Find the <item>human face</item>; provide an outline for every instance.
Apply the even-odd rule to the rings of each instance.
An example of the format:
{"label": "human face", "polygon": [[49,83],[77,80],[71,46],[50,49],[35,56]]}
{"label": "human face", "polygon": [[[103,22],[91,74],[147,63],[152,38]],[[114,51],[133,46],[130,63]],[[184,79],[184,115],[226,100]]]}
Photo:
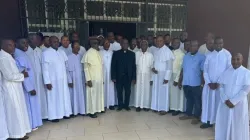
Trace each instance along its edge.
{"label": "human face", "polygon": [[79,37],[77,33],[73,33],[75,34],[72,34],[72,41],[79,41]]}
{"label": "human face", "polygon": [[188,33],[186,32],[182,32],[180,36],[180,40],[183,42],[188,38]]}
{"label": "human face", "polygon": [[172,47],[176,50],[177,49],[179,49],[180,45],[180,40],[178,39],[174,39],[172,43]]}
{"label": "human face", "polygon": [[142,41],[141,46],[141,48],[142,52],[146,52],[148,47],[148,43],[146,41]]}
{"label": "human face", "polygon": [[111,42],[109,43],[114,43],[114,34],[113,33],[109,33],[108,36],[108,40]]}
{"label": "human face", "polygon": [[199,48],[198,43],[197,41],[191,41],[191,47],[189,48],[189,52],[193,55],[197,53]]}
{"label": "human face", "polygon": [[58,49],[59,45],[59,39],[56,37],[52,37],[50,40],[51,47],[55,49]]}
{"label": "human face", "polygon": [[29,42],[30,44],[29,45],[33,48],[37,47],[35,46],[40,46],[40,37],[36,35],[33,35],[29,37]]}
{"label": "human face", "polygon": [[131,49],[132,49],[136,48],[137,44],[136,40],[134,38],[131,42],[131,47],[130,45]]}
{"label": "human face", "polygon": [[99,49],[99,43],[97,39],[93,40],[90,40],[90,43],[91,47],[97,50]]}
{"label": "human face", "polygon": [[109,50],[110,46],[110,42],[107,40],[105,40],[104,43],[104,50]]}
{"label": "human face", "polygon": [[72,51],[74,54],[78,54],[78,53],[80,49],[80,44],[78,43],[74,43],[72,50]]}
{"label": "human face", "polygon": [[45,41],[43,42],[45,47],[48,47],[46,48],[50,47],[49,37],[47,37],[43,40]]}
{"label": "human face", "polygon": [[157,37],[157,47],[160,48],[164,46],[165,44],[163,37]]}
{"label": "human face", "polygon": [[129,46],[128,40],[123,40],[122,43],[122,48],[123,50],[127,50]]}
{"label": "human face", "polygon": [[187,42],[185,42],[184,45],[184,50],[187,52],[189,52],[189,48],[191,47],[191,42],[189,41]]}
{"label": "human face", "polygon": [[140,48],[140,45],[142,40],[139,38],[137,38],[137,47]]}
{"label": "human face", "polygon": [[14,54],[15,50],[15,44],[13,40],[4,40],[1,47],[4,51],[12,55]]}
{"label": "human face", "polygon": [[153,36],[148,36],[148,38],[147,38],[149,46],[152,46],[154,41]]}
{"label": "human face", "polygon": [[28,50],[28,43],[27,39],[20,39],[17,43],[17,48],[25,52]]}
{"label": "human face", "polygon": [[206,43],[206,46],[209,51],[213,51],[214,49],[214,40],[212,39],[208,39]]}
{"label": "human face", "polygon": [[243,61],[243,56],[241,54],[237,54],[233,56],[231,62],[234,69],[236,69],[240,67],[242,65]]}
{"label": "human face", "polygon": [[117,36],[117,42],[120,43],[122,42],[123,37],[121,36]]}
{"label": "human face", "polygon": [[215,41],[215,45],[214,46],[216,51],[218,51],[222,50],[223,46],[224,46],[224,42],[223,39],[216,39]]}
{"label": "human face", "polygon": [[70,43],[70,42],[68,37],[63,37],[61,41],[61,43],[64,48],[68,48],[68,47]]}
{"label": "human face", "polygon": [[166,36],[164,37],[165,45],[169,45],[171,41],[171,40],[170,36]]}

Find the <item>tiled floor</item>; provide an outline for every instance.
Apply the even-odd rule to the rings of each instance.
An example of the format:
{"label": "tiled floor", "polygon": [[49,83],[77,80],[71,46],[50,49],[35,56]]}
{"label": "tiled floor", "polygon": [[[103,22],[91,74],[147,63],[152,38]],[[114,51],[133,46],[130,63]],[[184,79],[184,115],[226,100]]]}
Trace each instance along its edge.
{"label": "tiled floor", "polygon": [[120,112],[112,111],[108,111],[104,114],[99,114],[99,117],[96,119],[92,119],[88,117],[84,117],[80,116],[73,118],[69,120],[62,120],[58,123],[53,123],[47,122],[40,128],[36,131],[30,134],[30,140],[212,140],[214,135],[213,129],[201,130],[198,125],[191,125],[190,121],[182,121],[178,120],[178,117],[174,117],[169,114],[164,116],[160,116],[157,114],[150,111],[148,112],[142,112],[138,113],[133,108],[131,112],[124,111]]}

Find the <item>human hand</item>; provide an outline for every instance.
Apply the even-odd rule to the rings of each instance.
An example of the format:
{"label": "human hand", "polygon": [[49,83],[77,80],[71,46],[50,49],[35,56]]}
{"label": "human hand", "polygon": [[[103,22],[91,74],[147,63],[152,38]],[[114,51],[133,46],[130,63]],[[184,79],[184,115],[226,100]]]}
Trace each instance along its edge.
{"label": "human hand", "polygon": [[174,81],[173,85],[176,87],[177,85],[178,87],[178,83]]}
{"label": "human hand", "polygon": [[235,107],[231,101],[230,100],[226,100],[225,104],[230,108],[234,108]]}
{"label": "human hand", "polygon": [[150,85],[152,86],[153,85],[153,81],[150,81]]}
{"label": "human hand", "polygon": [[73,83],[69,83],[68,86],[71,88],[73,88]]}
{"label": "human hand", "polygon": [[87,81],[87,86],[89,86],[90,88],[94,85],[92,85],[92,81]]}
{"label": "human hand", "polygon": [[46,84],[47,89],[50,90],[52,89],[52,85],[50,84]]}
{"label": "human hand", "polygon": [[116,83],[116,79],[112,79],[113,82]]}
{"label": "human hand", "polygon": [[23,73],[24,77],[25,78],[29,77],[28,72],[27,73],[24,69],[21,73]]}
{"label": "human hand", "polygon": [[34,90],[33,90],[29,92],[31,95],[31,96],[35,96],[36,95],[36,91]]}
{"label": "human hand", "polygon": [[152,70],[154,74],[158,74],[158,71],[154,68],[152,68]]}
{"label": "human hand", "polygon": [[164,80],[163,83],[163,84],[167,84],[168,82],[168,80]]}

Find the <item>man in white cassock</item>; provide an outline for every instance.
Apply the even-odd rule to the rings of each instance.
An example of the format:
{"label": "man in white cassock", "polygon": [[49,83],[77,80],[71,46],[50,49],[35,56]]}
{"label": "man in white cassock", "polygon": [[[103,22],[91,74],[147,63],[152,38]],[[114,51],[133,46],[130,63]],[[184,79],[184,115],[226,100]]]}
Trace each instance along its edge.
{"label": "man in white cassock", "polygon": [[16,139],[20,138],[27,139],[26,133],[32,132],[31,131],[31,130],[25,99],[23,91],[22,82],[23,82],[25,77],[29,77],[28,76],[27,72],[23,71],[24,72],[20,73],[16,65],[16,63],[12,56],[14,53],[15,49],[15,45],[13,41],[11,40],[2,40],[1,42],[0,61],[0,70],[2,78],[2,95],[3,93],[5,111],[7,127],[8,127],[9,138]]}
{"label": "man in white cassock", "polygon": [[72,55],[71,53],[68,57],[68,69],[67,67],[68,73],[68,83],[70,90],[71,101],[73,114],[76,115],[80,114],[83,115],[85,114],[85,96],[86,92],[85,85],[85,76],[83,70],[82,63],[81,65],[81,60],[83,56],[78,53],[80,49],[80,45],[79,42],[75,42],[73,43],[72,44]]}
{"label": "man in white cassock", "polygon": [[44,83],[43,84],[42,66],[42,51],[38,46],[37,48],[38,43],[37,45],[38,36],[37,35],[32,33],[33,34],[29,34],[29,45],[28,49],[25,53],[27,54],[30,59],[33,69],[35,75],[36,87],[37,90],[36,90],[38,97],[39,95],[40,102],[42,119],[47,119],[48,117],[48,112],[47,99],[47,95]]}
{"label": "man in white cassock", "polygon": [[58,49],[59,44],[59,40],[56,36],[52,36],[51,35],[50,40],[51,47],[44,51],[42,55],[42,67],[44,84],[46,85],[47,91],[48,113],[48,120],[52,120],[52,122],[57,122],[64,117],[67,119],[72,113],[71,103],[69,89],[67,79],[67,69],[66,71],[67,63],[68,59],[64,51]]}
{"label": "man in white cassock", "polygon": [[40,47],[41,50],[43,51],[50,47],[49,36],[44,36],[43,39],[43,45],[41,46]]}
{"label": "man in white cassock", "polygon": [[104,97],[105,99],[104,106],[110,109],[110,110],[114,110],[115,109],[114,107],[117,103],[117,99],[116,97],[114,84],[112,80],[111,79],[111,64],[113,53],[113,51],[109,50],[110,44],[108,40],[106,40],[104,41],[103,50],[100,50],[100,52],[103,62],[103,67],[104,85]]}
{"label": "man in white cassock", "polygon": [[[61,42],[62,46],[59,47],[59,50],[61,50],[65,52],[67,56],[71,55],[72,53],[72,43],[76,42],[80,42],[78,40],[74,40],[70,45],[70,41],[68,36],[62,36],[61,38]],[[80,46],[79,53],[78,51],[79,55],[83,55],[82,56],[86,53],[86,49],[84,47]]]}
{"label": "man in white cassock", "polygon": [[[0,134],[0,140],[7,140],[5,139],[9,138],[8,128],[7,127],[6,120],[6,116],[4,104],[4,96],[2,90],[2,83],[3,85],[2,80],[2,75],[0,72],[0,115],[1,113],[0,122],[1,129]],[[1,46],[0,48],[0,55],[1,53]]]}
{"label": "man in white cassock", "polygon": [[173,117],[174,116],[178,115],[180,112],[184,112],[184,99],[185,99],[184,95],[183,90],[178,87],[178,84],[181,72],[182,66],[183,58],[185,54],[183,52],[180,48],[180,41],[178,38],[174,38],[172,44],[173,49],[172,51],[175,57],[175,59],[173,62],[173,70],[170,85],[170,110],[174,111],[172,113]]}
{"label": "man in white cassock", "polygon": [[154,53],[154,65],[152,70],[154,74],[153,75],[153,79],[152,96],[151,109],[155,111],[160,111],[161,116],[162,115],[165,115],[168,110],[169,112],[169,80],[171,79],[173,64],[174,56],[170,49],[164,44],[164,40],[163,36],[158,36],[157,39],[157,45],[159,49]]}
{"label": "man in white cassock", "polygon": [[212,127],[216,120],[216,118],[217,108],[219,103],[220,97],[220,93],[218,81],[219,78],[224,72],[226,70],[231,66],[231,56],[230,52],[223,48],[223,39],[220,37],[216,37],[215,40],[211,39],[207,39],[207,45],[208,47],[213,46],[215,50],[206,56],[206,59],[204,65],[204,76],[205,84],[203,88],[202,97],[202,110],[201,121],[203,124],[199,127],[204,129],[205,128]]}
{"label": "man in white cassock", "polygon": [[249,140],[249,126],[248,109],[248,105],[247,96],[250,91],[250,71],[241,65],[243,61],[243,56],[239,53],[232,56],[232,67],[228,68],[220,77],[218,81],[220,88],[220,100],[217,112],[216,120],[215,133],[215,140]]}
{"label": "man in white cassock", "polygon": [[115,40],[114,33],[113,32],[109,32],[108,35],[108,39],[110,42],[110,50],[115,51],[117,51],[121,49],[121,47],[120,43],[116,42]]}
{"label": "man in white cassock", "polygon": [[35,130],[40,126],[42,125],[42,122],[41,109],[39,96],[37,94],[35,75],[34,72],[30,59],[26,53],[25,53],[28,49],[28,40],[25,38],[18,38],[16,42],[16,47],[14,57],[16,61],[17,66],[20,72],[24,71],[28,72],[29,77],[27,77],[24,79],[23,86],[24,93],[25,95],[26,103],[28,111],[30,122],[32,129]]}
{"label": "man in white cassock", "polygon": [[91,39],[90,42],[91,47],[86,53],[83,58],[81,62],[82,63],[84,64],[84,69],[86,80],[87,85],[86,90],[86,112],[91,118],[95,118],[97,117],[97,113],[100,112],[104,111],[104,96],[103,77],[103,64],[101,56],[99,53],[99,44],[97,39]]}
{"label": "man in white cassock", "polygon": [[135,86],[135,103],[136,111],[138,112],[142,110],[140,109],[145,109],[143,110],[148,111],[151,106],[151,97],[152,97],[151,93],[152,93],[151,89],[152,81],[151,82],[152,77],[152,73],[153,63],[154,59],[152,54],[149,52],[147,52],[148,47],[148,43],[146,40],[142,40],[141,45],[141,51],[136,52],[136,62],[137,78],[137,82]]}

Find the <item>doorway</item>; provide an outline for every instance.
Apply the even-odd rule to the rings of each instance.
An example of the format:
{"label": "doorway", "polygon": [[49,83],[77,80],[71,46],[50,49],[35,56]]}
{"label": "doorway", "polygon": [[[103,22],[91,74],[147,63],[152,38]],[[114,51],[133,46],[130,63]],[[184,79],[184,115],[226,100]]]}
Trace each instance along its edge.
{"label": "doorway", "polygon": [[131,39],[136,37],[136,24],[134,23],[124,23],[106,22],[89,22],[89,34],[90,36],[104,34],[102,35],[107,36],[107,33],[110,32],[114,32],[115,35],[121,35],[126,38],[130,41]]}

